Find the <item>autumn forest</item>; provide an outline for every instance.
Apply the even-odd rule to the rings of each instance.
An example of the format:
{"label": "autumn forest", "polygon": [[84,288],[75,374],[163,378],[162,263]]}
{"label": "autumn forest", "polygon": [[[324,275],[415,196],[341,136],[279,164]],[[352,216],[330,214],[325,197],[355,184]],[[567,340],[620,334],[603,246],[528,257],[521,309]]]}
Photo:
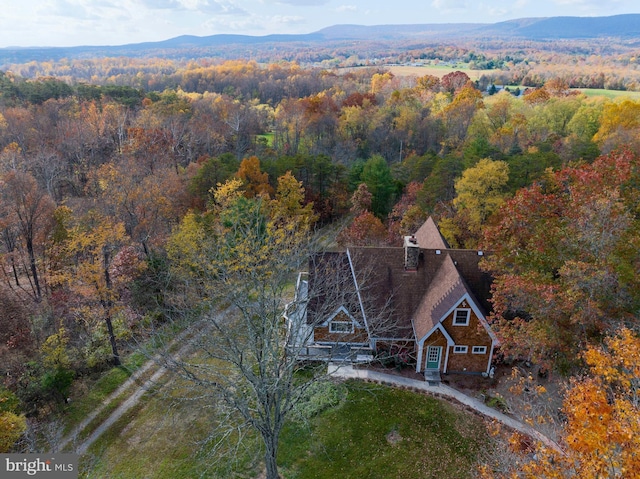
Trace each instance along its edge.
{"label": "autumn forest", "polygon": [[[323,247],[399,245],[431,215],[451,246],[488,251],[482,267],[494,277],[492,325],[501,342],[499,360],[529,362],[564,379],[568,385],[557,438],[565,453],[541,449],[538,459],[509,472],[488,463],[478,470],[483,477],[631,477],[640,467],[640,382],[640,98],[584,95],[577,87],[638,90],[635,72],[623,76],[601,58],[582,56],[589,68],[556,64],[466,53],[465,64],[488,69],[481,79],[471,81],[468,68],[430,74],[429,68],[416,69],[416,75],[398,75],[379,65],[337,68],[303,66],[294,60],[267,63],[245,60],[183,62],[154,59],[75,60],[24,65],[0,72],[0,371],[0,452],[25,448],[25,435],[62,414],[77,385],[117,366],[154,332],[178,318],[202,313],[204,300],[216,296],[207,281],[213,267],[202,247],[229,237],[230,226],[256,215],[266,218],[262,231],[284,256],[293,249],[275,230],[332,235],[321,241]],[[237,267],[260,271],[255,255]],[[589,78],[594,62],[603,62],[602,73]],[[627,67],[638,60],[625,52],[623,61]]]}

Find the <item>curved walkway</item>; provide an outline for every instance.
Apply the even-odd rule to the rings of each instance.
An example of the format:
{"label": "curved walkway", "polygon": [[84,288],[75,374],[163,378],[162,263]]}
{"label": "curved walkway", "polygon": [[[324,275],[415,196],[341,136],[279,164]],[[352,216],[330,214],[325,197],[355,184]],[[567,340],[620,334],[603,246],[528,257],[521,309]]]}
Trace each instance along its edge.
{"label": "curved walkway", "polygon": [[330,363],[328,367],[328,374],[333,377],[338,377],[348,379],[356,379],[387,384],[398,387],[408,388],[446,399],[452,399],[485,416],[496,420],[510,428],[522,433],[539,441],[547,447],[564,454],[561,447],[555,442],[530,426],[504,414],[488,406],[482,402],[442,383],[432,386],[427,382],[365,369],[354,369],[351,365]]}

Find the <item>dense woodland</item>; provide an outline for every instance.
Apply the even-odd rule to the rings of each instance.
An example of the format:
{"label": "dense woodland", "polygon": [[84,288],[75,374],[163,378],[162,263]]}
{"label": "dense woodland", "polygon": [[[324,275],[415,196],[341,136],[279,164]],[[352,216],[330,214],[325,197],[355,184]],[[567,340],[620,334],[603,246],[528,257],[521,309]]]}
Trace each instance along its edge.
{"label": "dense woodland", "polygon": [[[180,275],[199,267],[184,250],[184,244],[198,245],[192,224],[206,223],[209,215],[239,215],[243,212],[224,208],[222,185],[235,185],[247,199],[271,198],[279,214],[303,215],[318,228],[340,222],[339,245],[394,245],[432,214],[451,245],[492,251],[485,266],[495,277],[494,326],[501,339],[503,357],[523,358],[567,375],[586,371],[589,361],[582,352],[598,351],[603,339],[625,327],[638,334],[640,303],[640,101],[587,98],[569,89],[575,85],[563,72],[547,68],[543,77],[514,65],[510,80],[534,86],[518,98],[505,91],[489,96],[460,71],[442,76],[398,77],[375,67],[342,72],[301,67],[296,63],[261,64],[241,61],[183,66],[138,60],[93,61],[30,65],[0,74],[0,373],[3,378],[0,412],[9,428],[0,437],[0,450],[9,450],[26,426],[24,415],[42,421],[67,398],[75,380],[118,364],[132,337],[176,313],[176,297],[185,293],[178,284]],[[296,208],[284,205],[286,188],[299,191],[304,195]],[[601,87],[620,80],[614,70],[603,71],[595,82]],[[635,89],[635,79],[624,78],[624,88]],[[632,381],[637,415],[637,374]]]}
{"label": "dense woodland", "polygon": [[[434,38],[418,36],[412,39],[361,39],[357,41],[327,39],[322,41],[263,43],[228,43],[194,46],[168,43],[163,47],[115,50],[109,56],[109,49],[96,48],[85,52],[61,49],[45,49],[33,58],[28,57],[30,50],[17,50],[13,60],[7,51],[0,51],[0,70],[31,80],[50,76],[72,84],[115,85],[159,91],[179,88],[188,92],[221,92],[227,85],[222,78],[232,79],[236,72],[219,73],[214,78],[208,68],[228,61],[255,62],[271,71],[253,75],[253,85],[233,79],[232,90],[224,92],[233,95],[242,94],[245,99],[258,97],[263,103],[272,98],[257,84],[283,79],[274,68],[275,64],[286,67],[290,63],[302,66],[305,73],[324,70],[332,72],[355,67],[384,67],[391,64],[418,65],[464,65],[470,69],[485,72],[479,83],[482,89],[491,84],[538,87],[551,78],[560,78],[573,88],[605,88],[615,90],[640,91],[640,50],[636,40],[612,37],[596,38],[528,39],[513,35],[501,36],[483,35],[477,39],[456,33],[454,41],[450,37]],[[297,96],[302,92],[291,90],[286,95]]]}

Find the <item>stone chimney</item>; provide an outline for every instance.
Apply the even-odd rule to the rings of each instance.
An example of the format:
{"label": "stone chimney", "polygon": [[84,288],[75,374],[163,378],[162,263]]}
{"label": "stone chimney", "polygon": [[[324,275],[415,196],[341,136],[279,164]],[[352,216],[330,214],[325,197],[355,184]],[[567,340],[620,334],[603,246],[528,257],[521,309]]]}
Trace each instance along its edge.
{"label": "stone chimney", "polygon": [[404,259],[404,267],[406,271],[417,271],[419,262],[420,249],[415,235],[410,236],[404,236],[404,248],[405,252]]}

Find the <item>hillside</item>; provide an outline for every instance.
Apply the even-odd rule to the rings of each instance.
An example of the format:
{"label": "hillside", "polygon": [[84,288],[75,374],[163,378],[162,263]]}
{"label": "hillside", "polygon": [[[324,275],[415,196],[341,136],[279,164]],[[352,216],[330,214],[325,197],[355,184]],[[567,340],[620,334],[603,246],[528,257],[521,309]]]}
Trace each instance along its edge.
{"label": "hillside", "polygon": [[123,56],[128,57],[162,57],[176,59],[190,59],[206,57],[241,58],[258,56],[267,61],[277,54],[280,59],[311,48],[338,48],[343,47],[364,57],[391,49],[400,51],[419,47],[423,43],[434,45],[440,42],[477,42],[489,39],[502,41],[546,41],[556,39],[578,40],[599,39],[617,39],[621,42],[640,37],[640,13],[604,17],[572,17],[526,18],[491,24],[434,24],[392,25],[335,25],[309,34],[295,35],[280,34],[263,36],[254,36],[225,34],[200,37],[187,35],[173,38],[164,41],[112,46],[45,47],[29,48],[12,47],[0,49],[0,68],[6,65],[36,61],[54,61],[62,59],[79,59]]}

